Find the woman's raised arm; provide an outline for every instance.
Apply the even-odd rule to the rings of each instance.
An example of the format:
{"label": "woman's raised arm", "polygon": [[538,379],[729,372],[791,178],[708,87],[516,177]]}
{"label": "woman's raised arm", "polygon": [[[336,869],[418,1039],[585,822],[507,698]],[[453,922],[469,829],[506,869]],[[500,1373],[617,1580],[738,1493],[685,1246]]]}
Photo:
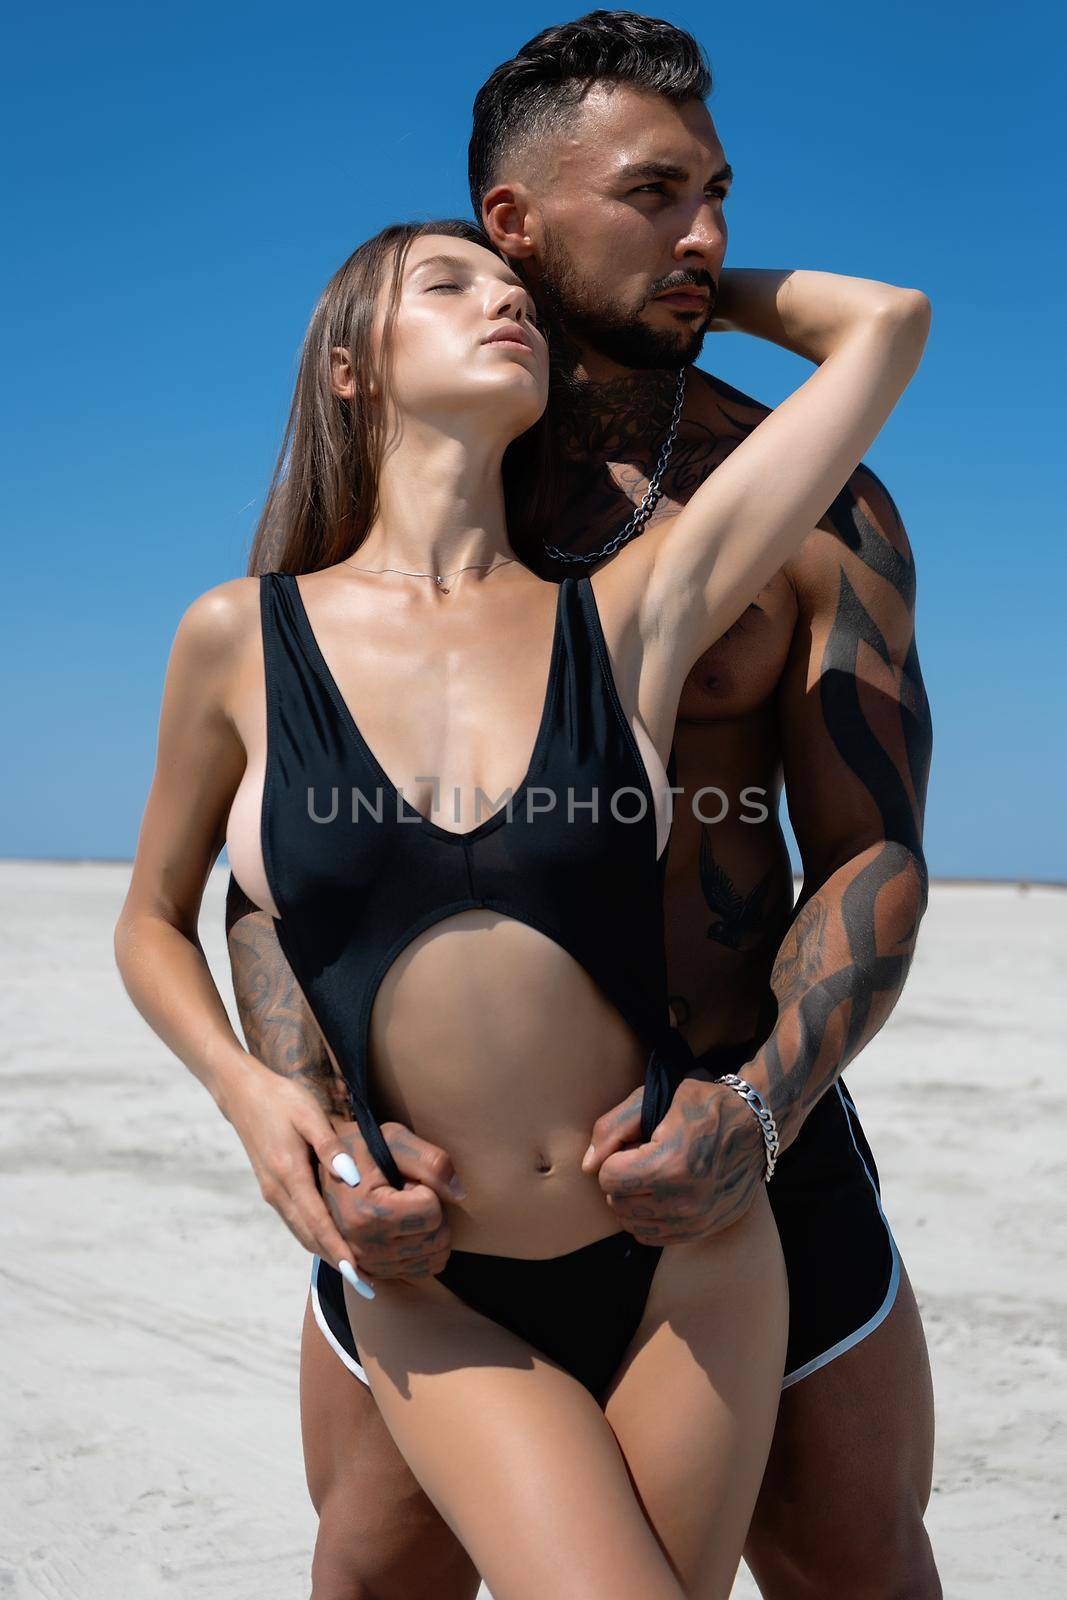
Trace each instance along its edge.
{"label": "woman's raised arm", "polygon": [[648,529],[642,540],[645,574],[636,604],[643,639],[667,649],[680,675],[731,625],[818,523],[871,445],[918,366],[930,326],[931,303],[920,291],[818,271],[723,270],[712,328],[740,330],[780,344],[818,363],[818,370],[776,408],[715,469],[676,516]]}

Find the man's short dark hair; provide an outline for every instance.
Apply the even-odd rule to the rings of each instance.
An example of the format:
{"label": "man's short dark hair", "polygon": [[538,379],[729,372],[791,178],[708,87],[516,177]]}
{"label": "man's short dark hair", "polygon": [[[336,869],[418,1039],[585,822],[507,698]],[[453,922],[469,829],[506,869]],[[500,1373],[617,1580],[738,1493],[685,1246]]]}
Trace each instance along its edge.
{"label": "man's short dark hair", "polygon": [[467,164],[474,217],[481,223],[483,197],[498,179],[503,160],[565,129],[588,90],[597,82],[631,85],[677,102],[706,99],[712,88],[712,72],[701,47],[688,32],[660,19],[626,11],[594,10],[575,20],[544,29],[490,75],[475,98]]}

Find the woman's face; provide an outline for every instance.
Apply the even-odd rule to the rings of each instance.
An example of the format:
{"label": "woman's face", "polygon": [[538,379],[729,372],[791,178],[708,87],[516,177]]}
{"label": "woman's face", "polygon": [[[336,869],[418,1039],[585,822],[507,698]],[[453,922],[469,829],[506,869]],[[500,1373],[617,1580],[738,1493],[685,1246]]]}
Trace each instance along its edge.
{"label": "woman's face", "polygon": [[[402,419],[418,419],[451,433],[462,433],[465,423],[507,444],[538,420],[547,402],[549,375],[548,349],[530,292],[506,262],[480,245],[450,236],[426,235],[414,239],[406,257],[393,333],[392,397]],[[382,291],[375,321],[375,339],[380,340],[388,287]]]}

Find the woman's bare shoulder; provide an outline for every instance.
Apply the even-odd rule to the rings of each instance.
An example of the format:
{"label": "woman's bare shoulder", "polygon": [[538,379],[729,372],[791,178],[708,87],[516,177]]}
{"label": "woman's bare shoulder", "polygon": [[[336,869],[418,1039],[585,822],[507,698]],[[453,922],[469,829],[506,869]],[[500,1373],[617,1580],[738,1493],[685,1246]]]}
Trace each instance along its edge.
{"label": "woman's bare shoulder", "polygon": [[206,590],[188,604],[179,622],[174,644],[181,645],[183,654],[205,667],[231,662],[247,645],[250,638],[259,628],[260,578],[246,576],[225,581]]}

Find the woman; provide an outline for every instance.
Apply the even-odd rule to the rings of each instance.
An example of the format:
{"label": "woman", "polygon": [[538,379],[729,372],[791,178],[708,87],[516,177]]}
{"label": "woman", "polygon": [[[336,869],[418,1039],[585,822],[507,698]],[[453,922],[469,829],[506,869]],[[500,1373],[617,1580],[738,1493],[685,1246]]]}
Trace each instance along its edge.
{"label": "woman", "polygon": [[[124,983],[147,1020],[210,1090],[244,1142],[263,1189],[304,1243],[345,1271],[348,1314],[380,1411],[424,1489],[463,1542],[498,1600],[554,1594],[661,1600],[728,1595],[769,1447],[786,1340],[785,1272],[765,1193],[724,1233],[654,1250],[621,1231],[581,1158],[597,1115],[632,1092],[642,1095],[642,1138],[649,1141],[687,1064],[687,1048],[669,1020],[659,895],[670,818],[666,763],[681,686],[690,668],[788,558],[855,468],[916,368],[930,320],[922,294],[813,272],[784,275],[777,292],[784,323],[819,369],[721,464],[676,517],[658,523],[587,577],[548,582],[520,558],[537,534],[549,353],[526,288],[477,230],[459,222],[389,228],[355,252],[328,285],[308,329],[288,436],[262,526],[274,570],[210,589],[182,617],[167,673],[158,762],[115,946]],[[451,1252],[433,1275],[361,1277],[342,1238],[310,1202],[306,1146],[327,1166],[340,1151],[330,1123],[310,1094],[266,1071],[236,1041],[195,939],[199,898],[224,838],[241,887],[271,915],[378,1168],[399,1190],[404,1182],[380,1129],[389,1116],[448,1151],[464,1184],[450,1207]],[[717,323],[727,327],[747,275],[723,273]],[[750,1135],[773,1167],[773,1141],[754,1116]]]}

